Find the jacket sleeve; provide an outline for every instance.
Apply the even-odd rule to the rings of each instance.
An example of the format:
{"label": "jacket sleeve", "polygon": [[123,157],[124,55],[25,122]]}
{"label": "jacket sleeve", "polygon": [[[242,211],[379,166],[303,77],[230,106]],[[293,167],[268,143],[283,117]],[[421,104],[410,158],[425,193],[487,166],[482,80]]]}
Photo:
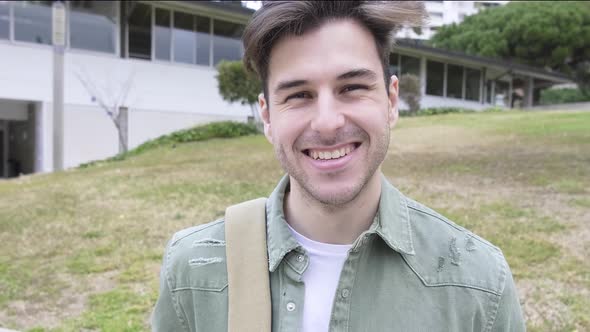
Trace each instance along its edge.
{"label": "jacket sleeve", "polygon": [[185,331],[189,331],[186,325],[186,321],[180,316],[179,304],[175,295],[171,290],[169,283],[168,259],[169,245],[167,247],[160,273],[160,293],[151,317],[152,332]]}
{"label": "jacket sleeve", "polygon": [[510,270],[509,269],[505,287],[500,299],[496,317],[491,330],[495,332],[505,331],[516,332],[526,331],[525,322],[522,313],[518,295],[516,289]]}

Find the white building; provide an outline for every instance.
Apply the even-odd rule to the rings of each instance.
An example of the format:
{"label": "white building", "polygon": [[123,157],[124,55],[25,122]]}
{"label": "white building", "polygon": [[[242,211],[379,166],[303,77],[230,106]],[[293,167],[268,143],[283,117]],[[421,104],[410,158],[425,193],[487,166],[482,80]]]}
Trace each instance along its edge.
{"label": "white building", "polygon": [[[222,59],[237,60],[242,56],[241,33],[253,11],[230,3],[191,1],[86,1],[66,1],[68,27],[64,81],[64,128],[56,133],[64,136],[63,166],[72,167],[88,161],[106,158],[118,153],[118,133],[106,113],[97,101],[117,97],[131,76],[133,83],[122,105],[127,109],[129,149],[150,139],[201,123],[219,120],[245,121],[250,114],[249,107],[225,103],[218,94],[215,65]],[[52,12],[49,1],[0,1],[0,178],[30,173],[52,171],[54,163],[53,81]],[[422,107],[454,106],[479,109],[494,105],[513,106],[513,90],[524,90],[523,106],[534,104],[538,90],[556,83],[567,83],[572,81],[562,75],[524,66],[435,49],[414,42],[399,40],[390,58],[392,74],[413,73],[422,79]],[[100,96],[90,94],[81,82],[80,77],[98,87]]]}
{"label": "white building", "polygon": [[397,38],[422,39],[430,39],[441,26],[462,22],[468,16],[475,14],[484,9],[506,4],[510,1],[425,1],[425,6],[429,16],[428,24],[424,27],[419,29],[405,28],[398,32]]}
{"label": "white building", "polygon": [[[250,113],[249,107],[224,102],[217,92],[215,65],[222,59],[239,60],[243,52],[240,39],[243,28],[253,10],[234,5],[193,1],[67,1],[67,21],[69,28],[65,58],[64,156],[63,165],[70,168],[86,161],[106,158],[118,154],[118,137],[116,129],[104,110],[99,107],[95,96],[90,95],[77,77],[86,77],[101,90],[106,99],[117,97],[127,78],[133,77],[131,87],[123,105],[128,108],[128,125],[129,147],[134,147],[149,139],[183,128],[209,121],[223,119],[245,121]],[[0,1],[0,176],[12,176],[22,173],[53,171],[53,81],[52,14],[51,1]]]}

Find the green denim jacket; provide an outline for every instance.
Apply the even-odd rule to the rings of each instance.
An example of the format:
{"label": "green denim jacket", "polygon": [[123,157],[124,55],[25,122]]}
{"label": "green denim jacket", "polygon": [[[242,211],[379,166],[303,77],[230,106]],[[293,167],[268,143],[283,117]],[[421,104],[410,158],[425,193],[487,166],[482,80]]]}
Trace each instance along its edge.
{"label": "green denim jacket", "polygon": [[[404,196],[383,177],[379,210],[371,227],[357,238],[345,261],[333,303],[329,331],[523,331],[525,327],[512,275],[501,251],[493,245],[428,208]],[[161,274],[160,294],[152,316],[152,331],[227,331],[228,283],[225,254],[224,221],[219,220],[211,223],[186,229],[175,234],[166,248]],[[302,276],[310,261],[304,250],[291,235],[283,215],[283,199],[290,180],[285,175],[267,201],[267,238],[272,306],[272,331],[299,331],[304,302],[304,285]]]}

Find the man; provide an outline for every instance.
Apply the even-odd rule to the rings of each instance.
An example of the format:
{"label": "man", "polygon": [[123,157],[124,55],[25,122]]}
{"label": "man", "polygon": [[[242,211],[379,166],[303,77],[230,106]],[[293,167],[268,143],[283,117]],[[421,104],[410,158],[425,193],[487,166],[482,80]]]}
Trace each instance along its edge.
{"label": "man", "polygon": [[[524,325],[512,276],[501,250],[422,205],[404,196],[387,181],[379,169],[387,153],[391,130],[398,118],[398,79],[388,74],[389,35],[402,25],[419,23],[425,14],[422,3],[410,2],[332,1],[267,2],[255,13],[244,34],[245,63],[260,76],[265,91],[259,100],[265,133],[286,173],[267,201],[267,239],[272,307],[272,331],[524,331]],[[224,220],[178,232],[167,246],[162,272],[161,291],[152,319],[156,331],[223,331],[227,330],[228,281],[224,255]],[[198,249],[201,264],[190,264]]]}

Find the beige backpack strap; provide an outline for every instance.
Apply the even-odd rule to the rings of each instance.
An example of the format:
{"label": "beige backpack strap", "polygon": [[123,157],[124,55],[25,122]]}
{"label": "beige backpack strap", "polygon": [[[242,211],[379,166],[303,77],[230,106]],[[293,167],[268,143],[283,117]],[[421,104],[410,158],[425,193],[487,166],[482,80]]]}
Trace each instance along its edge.
{"label": "beige backpack strap", "polygon": [[266,240],[266,198],[260,198],[228,207],[225,213],[226,254],[228,278],[228,332],[236,331],[271,332],[271,304],[268,259]]}

